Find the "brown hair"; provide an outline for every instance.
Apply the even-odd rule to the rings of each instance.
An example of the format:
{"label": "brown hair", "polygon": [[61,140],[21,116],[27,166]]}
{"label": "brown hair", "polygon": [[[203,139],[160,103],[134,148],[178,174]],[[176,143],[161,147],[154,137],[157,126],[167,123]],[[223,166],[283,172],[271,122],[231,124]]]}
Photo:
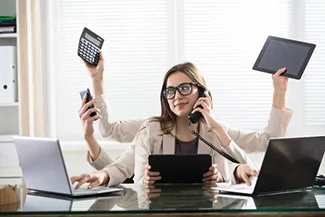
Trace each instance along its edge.
{"label": "brown hair", "polygon": [[[207,90],[208,90],[206,83],[204,78],[197,68],[196,68],[194,64],[189,62],[185,62],[185,63],[175,65],[170,69],[169,69],[165,75],[162,86],[160,94],[161,109],[161,113],[160,117],[156,117],[151,120],[159,121],[163,134],[171,134],[171,130],[172,130],[175,124],[176,119],[176,115],[172,112],[169,106],[167,99],[164,97],[163,92],[166,87],[167,81],[170,75],[177,72],[181,72],[185,74],[190,77],[192,81],[197,83],[199,87],[203,88]],[[210,91],[209,94],[211,96]]]}

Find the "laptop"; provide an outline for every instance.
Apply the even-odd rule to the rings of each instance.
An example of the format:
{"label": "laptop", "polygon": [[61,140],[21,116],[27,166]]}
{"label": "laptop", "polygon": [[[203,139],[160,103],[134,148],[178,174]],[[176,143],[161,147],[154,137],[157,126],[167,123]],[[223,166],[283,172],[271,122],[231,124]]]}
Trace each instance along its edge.
{"label": "laptop", "polygon": [[280,138],[271,138],[266,152],[263,161],[258,177],[252,178],[252,185],[248,186],[244,183],[227,186],[221,183],[221,184],[215,188],[221,191],[252,195],[256,195],[280,193],[291,192],[304,189],[313,185],[322,160],[325,149],[325,136],[314,136],[310,137]]}
{"label": "laptop", "polygon": [[14,141],[18,156],[19,161],[27,188],[33,190],[66,195],[74,197],[94,195],[116,192],[122,190],[121,188],[117,188],[98,186],[88,190],[84,184],[80,189],[76,190],[74,188],[70,183],[61,149],[60,144],[58,139],[35,137],[27,137],[15,136]]}

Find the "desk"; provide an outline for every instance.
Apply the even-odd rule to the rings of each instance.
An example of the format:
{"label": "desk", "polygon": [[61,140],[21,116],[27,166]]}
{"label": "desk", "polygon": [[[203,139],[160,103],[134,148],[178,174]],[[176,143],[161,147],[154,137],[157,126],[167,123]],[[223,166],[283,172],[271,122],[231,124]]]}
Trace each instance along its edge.
{"label": "desk", "polygon": [[102,216],[115,216],[119,215],[124,217],[133,216],[140,216],[147,215],[161,217],[166,216],[170,217],[175,216],[203,216],[207,217],[218,216],[261,216],[265,217],[272,216],[325,216],[325,189],[310,188],[302,192],[278,195],[258,197],[255,198],[251,197],[234,195],[220,194],[212,189],[199,185],[181,185],[159,186],[149,191],[139,186],[132,184],[122,184],[123,191],[108,195],[75,199],[58,195],[37,193],[37,192],[26,194],[26,189],[21,187],[17,194],[20,198],[20,203],[0,206],[0,216],[18,216],[26,214],[30,216]]}

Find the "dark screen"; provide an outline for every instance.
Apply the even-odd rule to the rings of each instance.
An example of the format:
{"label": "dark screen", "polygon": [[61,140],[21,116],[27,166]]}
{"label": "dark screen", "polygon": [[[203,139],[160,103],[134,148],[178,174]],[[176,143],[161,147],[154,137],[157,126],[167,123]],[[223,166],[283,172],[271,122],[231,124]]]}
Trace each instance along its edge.
{"label": "dark screen", "polygon": [[277,71],[279,69],[285,67],[287,68],[286,75],[290,75],[297,76],[301,70],[301,68],[310,50],[310,46],[292,43],[276,40],[270,40],[270,41],[258,65],[258,68]]}
{"label": "dark screen", "polygon": [[316,137],[271,139],[268,149],[265,155],[255,190],[258,192],[268,192],[286,190],[303,188],[311,186],[314,184],[315,178],[322,160],[325,148],[325,136],[314,136]]}

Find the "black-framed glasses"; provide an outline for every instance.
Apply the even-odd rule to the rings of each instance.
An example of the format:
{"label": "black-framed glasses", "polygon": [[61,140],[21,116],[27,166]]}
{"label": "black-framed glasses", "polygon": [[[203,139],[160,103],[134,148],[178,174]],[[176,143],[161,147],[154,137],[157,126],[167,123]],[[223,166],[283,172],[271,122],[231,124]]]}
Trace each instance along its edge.
{"label": "black-framed glasses", "polygon": [[171,87],[173,86],[167,87],[167,88],[163,90],[163,94],[166,99],[169,100],[174,98],[176,94],[176,90],[177,91],[182,95],[185,96],[191,94],[193,89],[192,87],[193,85],[197,86],[198,84],[195,82],[190,82],[188,83],[183,83],[179,85],[176,87]]}

